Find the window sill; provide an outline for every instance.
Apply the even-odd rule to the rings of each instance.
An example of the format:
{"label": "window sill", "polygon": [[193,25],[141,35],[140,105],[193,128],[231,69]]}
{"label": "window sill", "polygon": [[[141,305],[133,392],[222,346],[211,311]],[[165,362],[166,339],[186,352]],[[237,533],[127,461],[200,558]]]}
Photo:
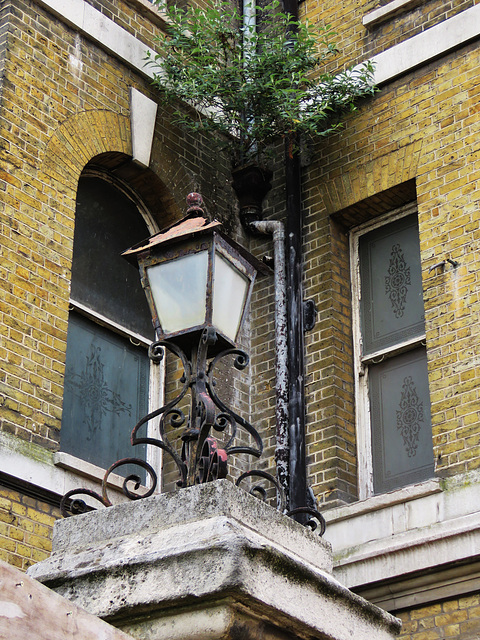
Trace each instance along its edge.
{"label": "window sill", "polygon": [[373,10],[368,13],[364,16],[362,21],[364,26],[368,29],[375,27],[382,22],[390,19],[420,4],[421,0],[393,0],[386,5]]}
{"label": "window sill", "polygon": [[[82,487],[99,493],[105,471],[93,465],[84,466],[84,462],[61,452],[53,453],[36,444],[24,441],[12,435],[0,432],[0,467],[4,473],[23,482],[50,492],[61,498],[67,492]],[[128,500],[121,490],[122,478],[114,475],[110,489],[110,497],[114,505]],[[79,473],[79,466],[83,467],[84,473]],[[119,483],[115,486],[116,479]]]}
{"label": "window sill", "polygon": [[337,522],[373,512],[389,507],[407,502],[438,493],[442,491],[439,479],[432,479],[427,481],[392,491],[384,494],[373,496],[364,500],[326,511],[324,515],[327,524]]}
{"label": "window sill", "polygon": [[[480,546],[480,513],[477,507],[480,497],[480,471],[472,471],[451,478],[435,479],[328,511],[324,514],[327,524],[325,539],[332,544],[334,555],[334,575],[339,581],[376,604],[391,611],[429,603],[456,594],[466,593],[480,587],[480,565],[478,553]],[[478,566],[470,572],[464,568],[476,562]]]}
{"label": "window sill", "polygon": [[[55,466],[72,472],[79,476],[86,478],[91,481],[101,484],[105,474],[105,469],[102,468],[71,455],[64,452],[55,452],[53,460]],[[117,474],[110,474],[107,482],[107,486],[117,491],[122,491],[124,478]]]}

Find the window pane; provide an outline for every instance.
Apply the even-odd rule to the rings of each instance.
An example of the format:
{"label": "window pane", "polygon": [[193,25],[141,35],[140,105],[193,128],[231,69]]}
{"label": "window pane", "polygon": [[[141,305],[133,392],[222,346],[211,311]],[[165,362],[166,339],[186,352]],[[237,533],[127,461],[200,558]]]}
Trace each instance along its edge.
{"label": "window pane", "polygon": [[248,289],[249,280],[229,262],[218,253],[215,254],[215,265],[213,301],[213,316],[212,323],[230,339],[234,342],[238,331]]}
{"label": "window pane", "polygon": [[374,481],[374,492],[379,493],[433,477],[433,458],[429,393],[426,354],[425,349],[421,348],[369,367],[370,400]]}
{"label": "window pane", "polygon": [[195,254],[187,255],[180,258],[153,266],[147,269],[152,295],[155,301],[160,323],[164,332],[170,333],[201,325],[205,322],[206,310],[206,295],[208,256],[208,251],[201,251]]}
{"label": "window pane", "polygon": [[361,289],[361,321],[363,341],[363,356],[424,334],[424,315],[417,220],[415,215],[411,215],[372,231],[360,237],[359,246]]}
{"label": "window pane", "polygon": [[121,257],[121,253],[129,247],[149,236],[148,228],[134,203],[122,193],[107,182],[98,178],[82,178],[79,182],[75,224],[71,295],[74,300],[79,302],[128,329],[149,338],[154,338],[151,317],[145,295],[141,286],[138,270]]}
{"label": "window pane", "polygon": [[144,446],[131,447],[130,434],[137,421],[147,413],[149,366],[147,351],[143,348],[133,346],[129,340],[105,329],[78,314],[71,313],[69,321],[65,384],[61,437],[61,450],[104,468],[124,457],[145,457]]}

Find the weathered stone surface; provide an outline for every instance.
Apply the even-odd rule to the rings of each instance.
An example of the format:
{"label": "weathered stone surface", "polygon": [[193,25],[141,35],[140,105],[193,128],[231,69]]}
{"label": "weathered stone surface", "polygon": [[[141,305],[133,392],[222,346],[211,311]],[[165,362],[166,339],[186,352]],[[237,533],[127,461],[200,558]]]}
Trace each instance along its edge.
{"label": "weathered stone surface", "polygon": [[[227,517],[278,545],[293,550],[303,558],[323,570],[332,572],[331,546],[308,528],[299,525],[290,518],[286,518],[275,509],[238,488],[225,479],[214,482],[169,494],[163,494],[135,502],[123,504],[121,510],[115,507],[62,520],[56,523],[53,538],[53,549],[56,553],[66,550],[81,550],[114,538],[140,535],[158,534],[172,527],[188,526],[195,540],[195,528],[188,524],[223,516]],[[171,537],[172,531],[166,536]]]}
{"label": "weathered stone surface", "polygon": [[5,640],[81,640],[133,640],[130,636],[81,609],[45,587],[12,566],[0,561],[0,639]]}
{"label": "weathered stone surface", "polygon": [[348,591],[331,576],[330,546],[313,533],[226,481],[217,482],[71,518],[56,524],[52,557],[29,570],[33,576],[96,615],[113,621],[138,637],[147,639],[176,638],[234,638],[240,628],[251,637],[273,638],[294,637],[369,640],[391,639],[398,628],[398,620]]}

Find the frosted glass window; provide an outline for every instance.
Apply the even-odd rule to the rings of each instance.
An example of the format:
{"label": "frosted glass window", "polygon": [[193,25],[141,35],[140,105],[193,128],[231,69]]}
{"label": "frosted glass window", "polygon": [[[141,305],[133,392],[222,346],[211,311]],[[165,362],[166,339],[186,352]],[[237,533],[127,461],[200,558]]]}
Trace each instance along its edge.
{"label": "frosted glass window", "polygon": [[[62,429],[61,450],[106,469],[118,459],[126,457],[144,457],[145,446],[131,447],[130,434],[137,421],[148,412],[149,361],[146,350],[133,344],[127,339],[75,313],[71,313],[69,319]],[[120,468],[117,473],[126,474],[129,468]],[[139,472],[137,466],[133,471]]]}
{"label": "frosted glass window", "polygon": [[433,470],[433,457],[429,391],[427,365],[425,349],[421,348],[400,355],[370,368],[370,395],[372,419],[372,432],[374,483],[375,494],[431,478]]}
{"label": "frosted glass window", "polygon": [[213,325],[233,341],[235,341],[241,319],[249,284],[248,279],[229,262],[220,255],[218,253],[215,258],[214,290],[213,303]]}
{"label": "frosted glass window", "polygon": [[424,345],[425,333],[421,262],[417,216],[416,212],[386,223],[359,236],[358,241],[361,346],[358,350],[364,374],[360,387],[362,396],[358,401],[364,405],[361,419],[368,419],[366,429],[371,439],[372,457],[367,461],[369,490],[378,494],[431,478],[434,474],[434,465],[426,349]]}
{"label": "frosted glass window", "polygon": [[202,251],[198,253],[184,256],[175,260],[152,266],[147,269],[152,295],[155,301],[156,308],[162,328],[166,334],[201,325],[205,322],[206,308],[206,294],[208,259],[208,251]]}
{"label": "frosted glass window", "polygon": [[359,240],[359,251],[362,287],[361,312],[364,353],[368,354],[424,334],[424,313],[418,229],[416,215],[406,217],[365,234]]}
{"label": "frosted glass window", "polygon": [[[104,468],[108,467],[118,459],[129,456],[145,457],[145,446],[132,448],[130,444],[130,432],[140,418],[148,412],[149,377],[150,367],[146,348],[129,337],[130,331],[152,339],[154,335],[149,309],[137,269],[132,266],[120,255],[127,247],[149,235],[146,223],[134,203],[123,193],[108,182],[96,177],[84,177],[79,180],[77,196],[72,269],[71,294],[74,306],[78,303],[92,312],[92,317],[86,318],[74,310],[69,314],[60,450]],[[115,330],[105,326],[104,318],[114,321]],[[101,325],[96,319],[97,314],[103,316]],[[127,469],[123,467],[117,473],[128,473]]]}

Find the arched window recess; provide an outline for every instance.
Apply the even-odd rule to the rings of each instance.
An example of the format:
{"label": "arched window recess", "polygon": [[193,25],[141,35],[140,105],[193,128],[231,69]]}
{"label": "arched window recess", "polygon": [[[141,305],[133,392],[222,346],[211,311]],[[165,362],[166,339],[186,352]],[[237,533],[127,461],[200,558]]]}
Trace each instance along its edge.
{"label": "arched window recess", "polygon": [[[154,337],[150,314],[137,270],[120,256],[123,251],[158,230],[155,221],[141,201],[125,184],[110,174],[91,169],[84,172],[79,181],[77,194],[64,394],[60,448],[56,463],[97,481],[103,477],[103,470],[118,459],[133,456],[142,458],[158,467],[157,453],[130,447],[130,432],[138,420],[161,401],[163,393],[163,367],[149,362],[147,348]],[[154,435],[155,425],[149,425],[149,435]],[[125,474],[140,470],[124,468]]]}

